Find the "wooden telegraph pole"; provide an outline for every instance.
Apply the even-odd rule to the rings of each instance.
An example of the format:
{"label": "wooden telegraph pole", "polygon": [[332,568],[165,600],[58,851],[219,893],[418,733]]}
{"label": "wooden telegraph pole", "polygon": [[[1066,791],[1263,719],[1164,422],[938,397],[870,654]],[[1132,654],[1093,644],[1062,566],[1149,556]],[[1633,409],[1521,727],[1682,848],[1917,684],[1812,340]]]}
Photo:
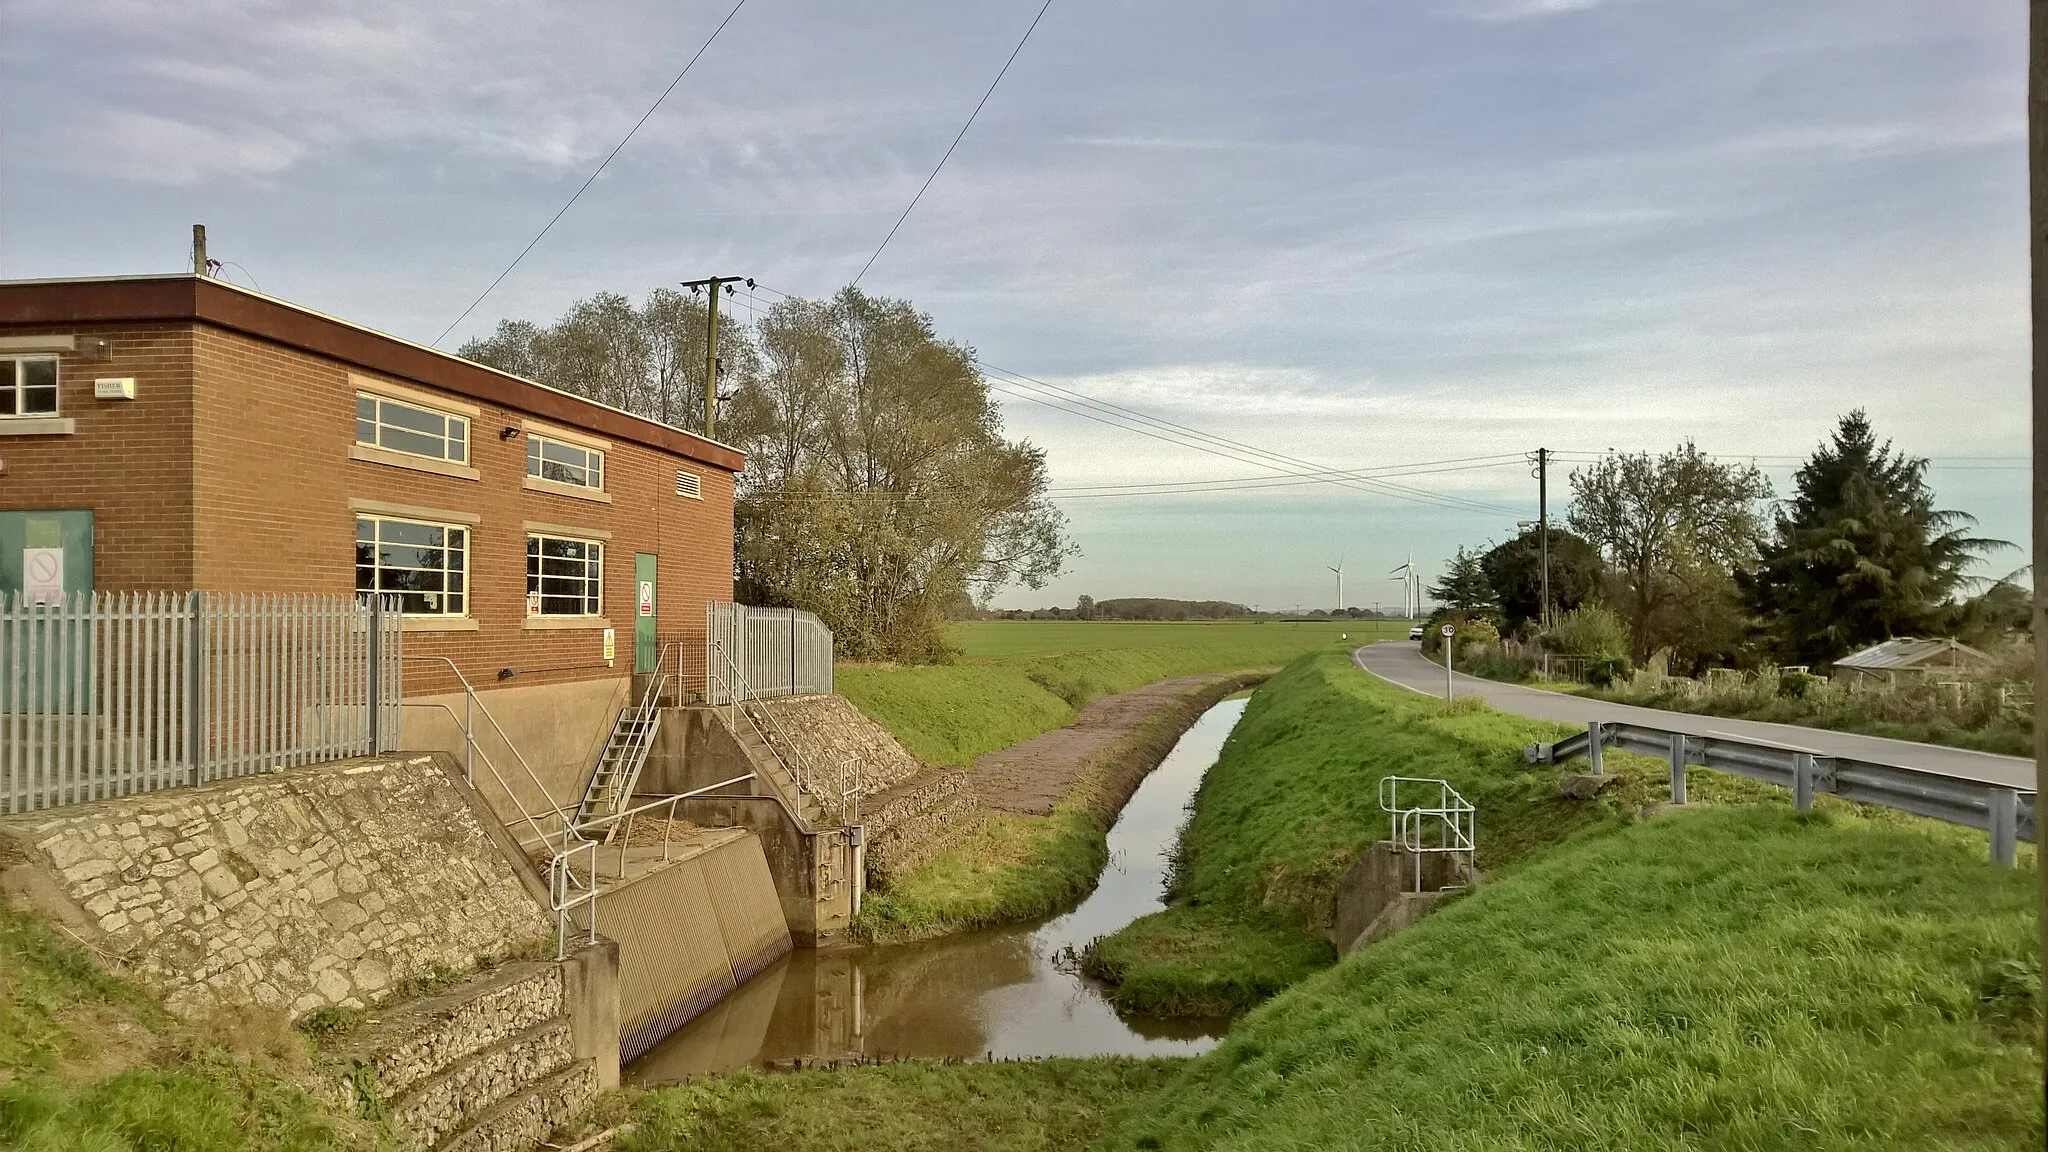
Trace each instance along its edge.
{"label": "wooden telegraph pole", "polygon": [[716,439],[716,411],[718,403],[718,349],[719,297],[722,286],[727,293],[732,293],[731,284],[744,281],[750,289],[755,285],[751,278],[731,276],[714,276],[708,278],[682,282],[682,286],[694,289],[708,289],[707,340],[706,345],[705,414],[704,436],[708,439]]}
{"label": "wooden telegraph pole", "polygon": [[[2032,551],[2034,582],[2033,633],[2035,640],[2037,829],[2039,822],[2039,797],[2048,793],[2048,701],[2040,690],[2048,681],[2048,598],[2044,598],[2043,580],[2048,577],[2048,342],[2043,342],[2048,333],[2048,0],[2030,0],[2027,102],[2028,118],[2032,349],[2031,411],[2032,437]],[[2048,955],[2048,885],[2043,885],[2041,917],[2044,955]],[[2048,1098],[2048,1080],[2043,1080],[2044,1098]]]}

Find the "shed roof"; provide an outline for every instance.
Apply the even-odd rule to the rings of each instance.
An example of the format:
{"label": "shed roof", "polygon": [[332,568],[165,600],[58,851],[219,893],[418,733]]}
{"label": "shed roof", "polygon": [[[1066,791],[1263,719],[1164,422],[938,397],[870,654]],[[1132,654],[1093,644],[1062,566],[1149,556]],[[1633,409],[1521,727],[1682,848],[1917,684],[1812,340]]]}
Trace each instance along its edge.
{"label": "shed roof", "polygon": [[1950,658],[1943,663],[1970,662],[1989,659],[1984,653],[1950,638],[1934,639],[1897,638],[1874,645],[1837,660],[1835,667],[1868,670],[1905,670],[1930,664],[1945,655]]}
{"label": "shed roof", "polygon": [[395,377],[673,453],[729,472],[742,470],[745,455],[735,447],[426,346],[346,321],[221,280],[185,273],[168,275],[0,281],[0,327],[146,321],[190,321],[217,326],[328,357]]}

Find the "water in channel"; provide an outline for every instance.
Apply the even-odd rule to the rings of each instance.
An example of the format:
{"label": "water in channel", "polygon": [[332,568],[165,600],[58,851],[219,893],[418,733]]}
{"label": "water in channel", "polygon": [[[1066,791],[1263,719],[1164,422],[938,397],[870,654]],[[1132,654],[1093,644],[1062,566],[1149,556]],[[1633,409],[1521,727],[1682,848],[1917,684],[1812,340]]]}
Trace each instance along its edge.
{"label": "water in channel", "polygon": [[1144,780],[1108,836],[1110,860],[1095,891],[1079,906],[1050,920],[903,945],[836,951],[797,950],[691,1021],[625,1070],[629,1083],[649,1086],[761,1064],[854,1058],[1196,1054],[1212,1046],[1228,1021],[1121,1017],[1112,1010],[1098,985],[1077,972],[1073,957],[1085,944],[1161,907],[1167,860],[1187,805],[1245,705],[1236,698],[1211,707],[1180,739],[1161,765]]}

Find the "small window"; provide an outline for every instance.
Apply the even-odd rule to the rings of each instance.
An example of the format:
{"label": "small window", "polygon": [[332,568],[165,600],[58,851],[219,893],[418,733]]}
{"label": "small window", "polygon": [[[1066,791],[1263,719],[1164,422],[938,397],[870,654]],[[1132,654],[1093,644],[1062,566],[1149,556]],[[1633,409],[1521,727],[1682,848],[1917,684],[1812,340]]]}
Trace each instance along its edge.
{"label": "small window", "polygon": [[51,415],[58,412],[58,360],[54,357],[0,359],[0,389],[5,389],[5,396],[0,398],[0,416],[36,416]]}
{"label": "small window", "polygon": [[527,539],[527,600],[529,616],[578,616],[593,617],[602,615],[602,574],[603,546],[600,542],[530,534]]}
{"label": "small window", "polygon": [[466,463],[469,431],[467,418],[367,393],[357,393],[356,442],[363,445],[457,463]]}
{"label": "small window", "polygon": [[468,529],[462,526],[373,517],[359,517],[356,522],[356,592],[361,593],[382,592],[400,595],[402,610],[408,615],[461,616],[466,613]]}
{"label": "small window", "polygon": [[527,473],[530,477],[599,490],[603,488],[604,452],[581,447],[529,433],[527,437]]}
{"label": "small window", "polygon": [[702,499],[700,476],[694,473],[678,469],[676,473],[676,494],[681,497],[696,499]]}

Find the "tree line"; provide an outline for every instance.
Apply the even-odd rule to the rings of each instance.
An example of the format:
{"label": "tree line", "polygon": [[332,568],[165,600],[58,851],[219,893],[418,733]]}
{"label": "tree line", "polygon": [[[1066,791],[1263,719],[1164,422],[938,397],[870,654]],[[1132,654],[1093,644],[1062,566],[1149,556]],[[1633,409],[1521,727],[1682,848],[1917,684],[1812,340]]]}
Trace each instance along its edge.
{"label": "tree line", "polygon": [[[749,325],[720,324],[718,437],[748,453],[735,496],[735,598],[744,603],[813,610],[833,629],[842,658],[925,662],[948,655],[942,623],[1009,583],[1041,588],[1073,553],[1063,517],[1050,502],[1044,452],[1027,442],[1008,439],[972,348],[939,337],[930,318],[904,301],[871,296],[850,287],[827,300],[784,298]],[[492,334],[462,345],[461,356],[685,430],[703,432],[708,308],[702,296],[656,288],[639,306],[613,292],[576,302],[552,324],[502,320]]]}
{"label": "tree line", "polygon": [[1482,551],[1460,549],[1431,595],[1442,605],[1432,623],[1455,617],[1468,637],[1515,636],[1604,664],[1608,673],[1660,657],[1674,671],[1696,673],[1709,666],[1824,665],[1869,645],[1898,637],[1952,636],[1989,643],[2026,627],[2029,595],[2011,576],[1980,589],[1969,573],[1975,562],[2010,544],[1974,535],[1974,518],[1939,508],[1925,478],[1928,461],[1881,443],[1864,410],[1849,412],[1795,473],[1790,497],[1774,503],[1772,484],[1753,464],[1716,460],[1688,441],[1668,453],[1615,454],[1570,473],[1571,502],[1562,527],[1549,530],[1551,618],[1546,628],[1541,600],[1541,538],[1536,528]]}

